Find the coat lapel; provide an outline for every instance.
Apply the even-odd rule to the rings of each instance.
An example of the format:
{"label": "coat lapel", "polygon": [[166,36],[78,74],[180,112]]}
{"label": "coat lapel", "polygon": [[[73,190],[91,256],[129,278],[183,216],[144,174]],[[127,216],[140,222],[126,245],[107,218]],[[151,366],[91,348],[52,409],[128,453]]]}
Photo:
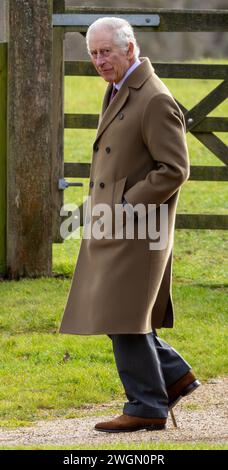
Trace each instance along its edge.
{"label": "coat lapel", "polygon": [[128,98],[129,94],[129,90],[127,86],[123,85],[119,91],[118,92],[114,100],[109,104],[109,100],[112,87],[112,85],[109,85],[107,89],[104,97],[102,109],[102,113],[99,124],[97,132],[96,139],[94,140],[97,140],[113,120],[120,110],[124,105]]}
{"label": "coat lapel", "polygon": [[147,58],[141,58],[142,64],[129,76],[120,89],[117,94],[114,100],[109,104],[110,97],[112,89],[112,84],[108,85],[104,98],[102,108],[102,112],[100,118],[96,137],[95,142],[109,125],[110,124],[127,101],[129,94],[129,88],[140,88],[147,79],[153,74],[154,70],[150,62]]}

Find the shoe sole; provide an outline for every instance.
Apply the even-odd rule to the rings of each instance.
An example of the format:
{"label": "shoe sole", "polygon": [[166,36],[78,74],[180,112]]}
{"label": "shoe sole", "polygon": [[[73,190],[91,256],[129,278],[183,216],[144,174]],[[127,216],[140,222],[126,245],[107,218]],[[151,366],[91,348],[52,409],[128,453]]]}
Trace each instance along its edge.
{"label": "shoe sole", "polygon": [[166,424],[161,424],[159,425],[152,425],[143,427],[139,427],[132,429],[104,429],[100,428],[100,429],[95,428],[96,432],[97,431],[112,433],[131,432],[133,432],[141,430],[154,431],[165,430],[166,428]]}
{"label": "shoe sole", "polygon": [[168,408],[170,410],[172,410],[180,400],[184,397],[188,396],[196,390],[201,384],[202,383],[198,380],[196,380],[191,384],[190,384],[186,387],[182,393]]}

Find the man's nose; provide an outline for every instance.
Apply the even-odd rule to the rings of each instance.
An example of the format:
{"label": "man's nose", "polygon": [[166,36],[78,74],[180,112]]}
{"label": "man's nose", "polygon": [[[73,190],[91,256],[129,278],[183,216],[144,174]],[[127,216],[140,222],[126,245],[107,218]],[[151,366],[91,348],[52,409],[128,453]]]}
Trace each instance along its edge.
{"label": "man's nose", "polygon": [[103,55],[97,54],[96,62],[97,66],[100,66],[104,64],[105,62],[105,57],[104,59]]}

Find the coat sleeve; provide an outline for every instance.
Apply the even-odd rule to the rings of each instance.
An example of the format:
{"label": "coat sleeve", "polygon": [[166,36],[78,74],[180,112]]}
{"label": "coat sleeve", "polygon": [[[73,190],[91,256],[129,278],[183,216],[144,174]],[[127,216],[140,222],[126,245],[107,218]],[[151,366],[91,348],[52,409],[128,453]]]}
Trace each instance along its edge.
{"label": "coat sleeve", "polygon": [[144,142],[149,151],[150,156],[154,161],[154,168],[146,175],[145,179],[139,181],[130,188],[124,193],[124,197],[128,203],[134,205],[138,203],[160,205],[169,199],[180,187],[189,176],[189,159],[185,133],[185,127],[184,116],[173,98],[167,94],[163,93],[152,98],[148,104],[142,117],[142,133]]}

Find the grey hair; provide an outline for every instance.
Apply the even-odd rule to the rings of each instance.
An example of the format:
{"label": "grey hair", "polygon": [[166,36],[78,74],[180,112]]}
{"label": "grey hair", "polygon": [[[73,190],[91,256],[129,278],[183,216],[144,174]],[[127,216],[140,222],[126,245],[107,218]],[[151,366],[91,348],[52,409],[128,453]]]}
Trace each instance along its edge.
{"label": "grey hair", "polygon": [[113,39],[114,43],[122,49],[126,49],[130,41],[134,44],[134,57],[135,59],[139,57],[140,50],[132,27],[127,21],[121,18],[115,17],[102,17],[97,20],[91,24],[87,31],[86,38],[87,50],[90,55],[90,50],[89,45],[91,34],[95,32],[99,29],[104,29],[113,31]]}

